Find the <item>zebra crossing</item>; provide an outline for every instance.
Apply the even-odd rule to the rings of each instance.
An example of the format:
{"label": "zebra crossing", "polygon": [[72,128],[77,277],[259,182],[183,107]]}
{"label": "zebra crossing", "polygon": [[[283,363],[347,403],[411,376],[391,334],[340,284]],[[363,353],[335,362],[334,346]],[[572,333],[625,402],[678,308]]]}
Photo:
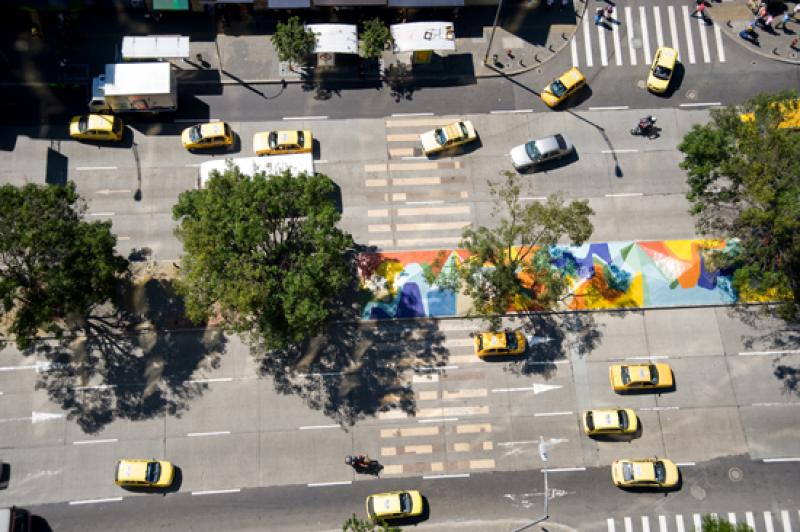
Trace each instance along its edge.
{"label": "zebra crossing", "polygon": [[701,18],[692,17],[689,6],[671,6],[627,6],[614,14],[614,21],[605,26],[595,25],[591,16],[583,16],[582,27],[574,35],[570,43],[572,66],[584,68],[631,65],[649,65],[657,48],[665,45],[678,50],[679,60],[686,64],[725,62],[726,56],[720,27],[712,21],[706,22]]}
{"label": "zebra crossing", "polygon": [[[607,518],[607,532],[632,532],[636,531],[649,532],[653,531],[664,532],[674,531],[681,532],[693,532],[701,530],[702,515],[698,512],[685,516],[679,513],[672,516],[660,515],[654,518],[650,516],[642,516],[638,519],[626,516],[622,519],[621,526],[617,526],[618,520]],[[746,523],[754,532],[793,532],[792,520],[800,528],[800,510],[778,510],[761,512],[747,511],[739,514],[732,512],[710,514],[734,525],[738,523]],[[651,519],[654,521],[651,529]]]}

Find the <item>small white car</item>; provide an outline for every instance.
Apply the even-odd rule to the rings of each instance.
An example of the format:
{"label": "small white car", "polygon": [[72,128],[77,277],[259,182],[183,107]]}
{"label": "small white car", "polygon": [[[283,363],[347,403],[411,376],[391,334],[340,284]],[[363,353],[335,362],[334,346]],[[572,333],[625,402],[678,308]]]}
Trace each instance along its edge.
{"label": "small white car", "polygon": [[530,141],[522,145],[514,147],[510,152],[513,166],[518,170],[525,170],[537,165],[564,157],[573,151],[573,145],[567,137],[561,134],[558,134],[544,138]]}

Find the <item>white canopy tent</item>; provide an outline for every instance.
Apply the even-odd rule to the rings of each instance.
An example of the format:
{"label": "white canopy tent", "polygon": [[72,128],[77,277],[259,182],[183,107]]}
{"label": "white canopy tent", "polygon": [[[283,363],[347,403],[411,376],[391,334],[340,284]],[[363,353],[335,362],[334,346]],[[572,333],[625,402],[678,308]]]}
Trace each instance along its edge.
{"label": "white canopy tent", "polygon": [[121,56],[124,61],[138,60],[171,59],[181,59],[188,58],[190,54],[190,38],[185,36],[175,35],[157,35],[153,36],[129,36],[123,37],[122,43]]}
{"label": "white canopy tent", "polygon": [[422,51],[456,51],[454,27],[453,22],[415,22],[411,23],[396,24],[389,27],[394,41],[394,53],[400,53]]}
{"label": "white canopy tent", "polygon": [[310,24],[305,27],[317,35],[316,42],[313,52],[314,54],[325,53],[358,54],[358,43],[357,26],[348,24]]}

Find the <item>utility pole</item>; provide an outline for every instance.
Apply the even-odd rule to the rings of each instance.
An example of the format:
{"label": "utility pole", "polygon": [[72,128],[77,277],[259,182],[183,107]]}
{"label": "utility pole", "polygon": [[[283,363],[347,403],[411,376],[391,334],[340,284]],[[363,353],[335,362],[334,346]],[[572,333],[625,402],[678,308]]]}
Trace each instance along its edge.
{"label": "utility pole", "polygon": [[536,520],[514,530],[513,532],[520,532],[544,521],[549,519],[548,504],[549,495],[547,462],[549,457],[548,453],[549,443],[544,442],[543,437],[540,435],[538,447],[541,460],[543,461],[545,466],[542,471],[544,475],[544,509],[543,516]]}
{"label": "utility pole", "polygon": [[485,56],[483,61],[484,65],[487,65],[490,52],[493,41],[498,23],[503,0],[498,0],[498,3],[493,25]]}

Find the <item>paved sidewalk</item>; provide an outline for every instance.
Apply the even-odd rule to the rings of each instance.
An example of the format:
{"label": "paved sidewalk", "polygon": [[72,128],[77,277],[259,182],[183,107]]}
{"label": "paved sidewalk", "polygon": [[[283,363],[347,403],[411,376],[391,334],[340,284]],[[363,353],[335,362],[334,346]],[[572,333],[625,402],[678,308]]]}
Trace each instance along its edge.
{"label": "paved sidewalk", "polygon": [[[774,18],[771,29],[765,29],[761,26],[753,26],[758,35],[759,45],[754,44],[740,37],[739,33],[754,22],[755,15],[745,0],[736,0],[730,2],[712,3],[710,8],[706,12],[733,41],[762,57],[791,63],[800,64],[800,40],[794,49],[790,46],[793,40],[800,35],[800,19],[788,21],[786,28],[773,29],[782,19],[782,14],[776,11],[771,13]],[[791,14],[795,6],[796,2],[787,2],[786,4]]]}

